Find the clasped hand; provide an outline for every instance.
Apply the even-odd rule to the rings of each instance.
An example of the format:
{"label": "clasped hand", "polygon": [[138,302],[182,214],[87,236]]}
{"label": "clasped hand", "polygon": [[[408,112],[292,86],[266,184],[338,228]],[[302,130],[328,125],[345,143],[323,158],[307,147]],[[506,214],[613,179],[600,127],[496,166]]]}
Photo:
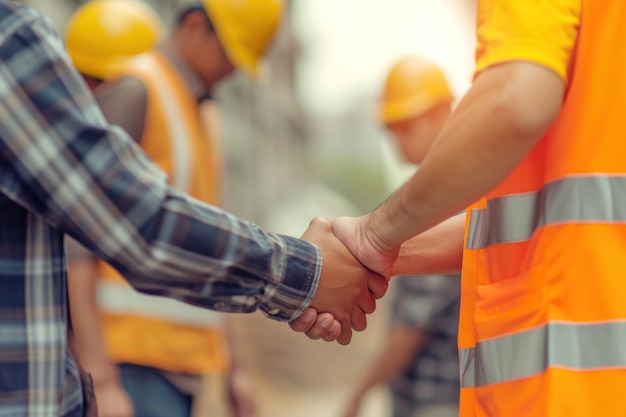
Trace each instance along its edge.
{"label": "clasped hand", "polygon": [[376,250],[368,249],[362,225],[365,218],[340,218],[331,220],[320,218],[314,218],[301,238],[319,247],[322,257],[322,271],[318,287],[311,304],[301,315],[289,324],[294,331],[305,333],[310,339],[336,340],[343,345],[348,344],[352,337],[352,330],[361,331],[367,327],[366,314],[372,314],[376,307],[376,301],[386,293],[389,277],[385,275],[393,263],[394,254],[382,256],[376,254]]}

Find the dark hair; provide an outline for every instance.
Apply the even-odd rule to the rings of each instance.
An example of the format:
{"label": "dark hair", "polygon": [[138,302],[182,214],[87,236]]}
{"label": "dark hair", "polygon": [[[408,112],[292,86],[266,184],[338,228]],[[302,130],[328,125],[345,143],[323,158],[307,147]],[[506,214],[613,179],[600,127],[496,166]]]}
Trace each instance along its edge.
{"label": "dark hair", "polygon": [[178,14],[175,23],[175,27],[180,27],[184,22],[192,13],[201,12],[206,19],[207,24],[211,32],[215,32],[213,24],[209,16],[207,11],[203,5],[199,3],[195,3],[187,6],[182,9]]}

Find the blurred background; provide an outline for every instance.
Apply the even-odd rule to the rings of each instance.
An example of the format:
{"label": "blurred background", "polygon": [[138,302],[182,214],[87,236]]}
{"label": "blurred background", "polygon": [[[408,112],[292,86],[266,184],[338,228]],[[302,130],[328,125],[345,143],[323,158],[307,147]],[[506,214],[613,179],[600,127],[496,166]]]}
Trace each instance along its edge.
{"label": "blurred background", "polygon": [[[380,150],[381,142],[386,142],[385,133],[376,121],[376,103],[386,74],[393,62],[403,55],[418,54],[431,59],[440,65],[455,88],[461,91],[471,78],[474,48],[474,0],[325,0],[290,0],[288,17],[273,44],[266,63],[269,75],[257,84],[238,72],[223,82],[215,93],[223,114],[223,145],[228,158],[228,181],[234,185],[226,187],[226,206],[235,213],[262,224],[277,204],[292,202],[296,192],[304,192],[301,184],[319,180],[355,205],[359,211],[371,210],[386,194],[384,158]],[[24,0],[46,14],[60,30],[82,0]],[[172,23],[178,9],[190,0],[147,0],[159,13],[165,22]]]}
{"label": "blurred background", "polygon": [[[475,0],[290,0],[288,15],[264,64],[267,76],[255,83],[240,72],[221,82],[214,94],[221,111],[221,140],[225,158],[224,207],[230,212],[257,223],[271,231],[300,236],[313,216],[359,215],[373,209],[398,185],[400,162],[383,128],[377,122],[377,103],[385,76],[395,60],[407,54],[417,54],[433,60],[442,68],[456,92],[460,93],[468,86],[473,67]],[[362,375],[386,335],[388,307],[383,299],[364,332],[355,334],[352,344],[346,347],[309,340],[291,332],[285,324],[273,322],[257,314],[231,316],[235,345],[252,376],[259,399],[260,417],[339,417],[345,395]],[[49,17],[61,31],[70,15],[83,0],[24,0]],[[184,0],[145,0],[171,25]],[[387,393],[383,390],[373,393],[361,415],[387,417]],[[196,408],[198,416],[207,416],[200,400]],[[215,393],[207,393],[205,401],[210,402]]]}

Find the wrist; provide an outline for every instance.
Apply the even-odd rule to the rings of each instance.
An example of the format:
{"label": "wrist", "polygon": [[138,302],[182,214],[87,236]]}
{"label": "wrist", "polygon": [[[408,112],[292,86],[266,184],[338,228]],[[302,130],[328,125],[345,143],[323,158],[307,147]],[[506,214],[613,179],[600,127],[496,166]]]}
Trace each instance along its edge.
{"label": "wrist", "polygon": [[384,209],[380,209],[373,212],[368,216],[365,216],[362,226],[366,240],[378,253],[393,253],[397,252],[400,243],[394,244],[389,233],[384,233],[392,223]]}
{"label": "wrist", "polygon": [[95,367],[87,370],[91,375],[94,386],[100,386],[98,387],[113,385],[117,385],[121,384],[121,377],[118,369],[116,365],[111,364],[107,366]]}

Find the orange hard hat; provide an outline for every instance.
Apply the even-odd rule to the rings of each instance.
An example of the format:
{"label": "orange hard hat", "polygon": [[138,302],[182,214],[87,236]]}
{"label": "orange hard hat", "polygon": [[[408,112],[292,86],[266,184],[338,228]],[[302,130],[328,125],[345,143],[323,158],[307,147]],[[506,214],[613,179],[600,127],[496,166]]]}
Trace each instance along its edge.
{"label": "orange hard hat", "polygon": [[203,0],[202,2],[215,28],[217,34],[228,57],[236,67],[245,71],[254,77],[258,75],[258,63],[267,50],[268,46],[274,35],[282,17],[284,6],[282,0]]}
{"label": "orange hard hat", "polygon": [[417,116],[432,108],[439,103],[453,101],[453,96],[446,79],[439,67],[430,61],[420,57],[410,56],[401,59],[394,64],[386,79],[379,112],[381,121],[387,124]]}
{"label": "orange hard hat", "polygon": [[138,0],[91,0],[76,10],[65,27],[65,41],[69,55],[77,69],[85,75],[101,79],[107,79],[114,68],[124,61],[153,47],[165,34],[164,24],[154,10],[145,2]]}

